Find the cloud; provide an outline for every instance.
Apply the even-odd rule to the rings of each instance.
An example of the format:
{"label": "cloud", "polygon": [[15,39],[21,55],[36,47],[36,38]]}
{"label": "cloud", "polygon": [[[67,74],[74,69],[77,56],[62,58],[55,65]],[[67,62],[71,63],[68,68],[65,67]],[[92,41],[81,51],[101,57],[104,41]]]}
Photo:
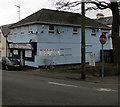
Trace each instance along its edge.
{"label": "cloud", "polygon": [[0,0],[0,15],[1,13],[0,17],[1,15],[0,20],[0,25],[2,25],[10,23],[14,23],[18,21],[18,8],[14,6],[16,5],[20,5],[20,13],[21,19],[22,19],[39,10],[42,8],[53,8],[50,1],[48,0]]}
{"label": "cloud", "polygon": [[[20,5],[20,13],[21,19],[22,19],[30,15],[43,8],[51,9],[55,9],[54,2],[55,1],[57,0],[0,0],[0,26],[3,25],[17,22],[18,20],[18,8],[14,6],[16,5]],[[97,12],[91,11],[85,15],[87,15],[87,16],[91,17],[95,17],[95,13]],[[109,10],[105,11],[102,12],[108,15],[110,15],[111,14]],[[77,11],[80,12],[80,11],[81,10]]]}

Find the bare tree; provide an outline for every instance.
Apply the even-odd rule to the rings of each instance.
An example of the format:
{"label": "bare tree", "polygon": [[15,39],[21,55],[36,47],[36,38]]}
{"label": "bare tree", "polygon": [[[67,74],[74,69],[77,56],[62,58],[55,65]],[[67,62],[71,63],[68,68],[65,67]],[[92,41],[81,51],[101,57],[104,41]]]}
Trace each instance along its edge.
{"label": "bare tree", "polygon": [[[120,22],[119,15],[120,1],[116,0],[114,0],[114,2],[108,0],[108,2],[96,0],[82,0],[82,2],[85,2],[87,4],[91,4],[93,5],[88,7],[87,6],[86,11],[89,10],[94,10],[92,9],[96,10],[98,9],[103,10],[109,8],[112,12],[113,17],[112,30],[112,34],[111,34],[113,46],[113,60],[115,65],[120,65],[120,43],[119,28],[119,24]],[[77,0],[79,1],[70,2],[70,0],[57,0],[56,3],[57,10],[58,9],[62,9],[64,10],[69,9],[73,7],[75,7],[81,4],[81,1]]]}

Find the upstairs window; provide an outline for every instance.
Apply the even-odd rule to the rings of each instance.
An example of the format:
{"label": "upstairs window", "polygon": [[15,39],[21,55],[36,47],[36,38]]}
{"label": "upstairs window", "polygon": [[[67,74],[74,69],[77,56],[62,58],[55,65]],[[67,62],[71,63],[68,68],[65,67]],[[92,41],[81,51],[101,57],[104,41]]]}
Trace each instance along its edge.
{"label": "upstairs window", "polygon": [[55,31],[54,26],[53,25],[49,25],[49,31],[47,32],[52,33],[56,32]]}
{"label": "upstairs window", "polygon": [[73,34],[76,35],[78,34],[78,28],[77,27],[73,27]]}
{"label": "upstairs window", "polygon": [[96,36],[97,30],[98,29],[93,28],[92,31],[92,35],[91,33],[92,36]]}
{"label": "upstairs window", "polygon": [[13,35],[14,31],[15,30],[11,29],[9,35]]}
{"label": "upstairs window", "polygon": [[24,34],[24,29],[25,28],[21,27],[21,34]]}
{"label": "upstairs window", "polygon": [[29,25],[28,28],[28,32],[29,34],[33,34],[32,27],[32,25]]}
{"label": "upstairs window", "polygon": [[15,29],[13,30],[15,37],[17,34],[17,28],[13,28]]}

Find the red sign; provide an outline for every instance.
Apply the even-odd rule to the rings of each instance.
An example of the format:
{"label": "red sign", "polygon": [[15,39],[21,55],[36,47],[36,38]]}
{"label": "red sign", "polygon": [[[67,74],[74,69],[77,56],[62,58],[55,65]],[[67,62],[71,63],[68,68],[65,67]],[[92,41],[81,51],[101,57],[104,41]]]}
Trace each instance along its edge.
{"label": "red sign", "polygon": [[32,48],[31,44],[20,43],[16,44],[18,43],[12,43],[14,44],[9,44],[9,47],[12,48],[27,49],[32,49]]}
{"label": "red sign", "polygon": [[102,34],[100,37],[100,42],[101,44],[105,44],[107,40],[105,35]]}

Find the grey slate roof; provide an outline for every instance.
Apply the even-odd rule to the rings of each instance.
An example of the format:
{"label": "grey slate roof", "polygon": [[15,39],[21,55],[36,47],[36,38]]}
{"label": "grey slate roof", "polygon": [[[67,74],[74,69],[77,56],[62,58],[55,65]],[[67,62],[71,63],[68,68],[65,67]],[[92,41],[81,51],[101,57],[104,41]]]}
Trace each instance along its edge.
{"label": "grey slate roof", "polygon": [[105,25],[112,25],[113,17],[111,16],[109,17],[105,17],[97,19],[94,19],[97,21]]}
{"label": "grey slate roof", "polygon": [[[99,21],[98,22],[103,24],[106,25],[112,25],[113,19],[113,17],[111,16],[109,17],[104,17],[99,19],[95,19],[95,21]],[[120,14],[119,16],[119,21],[120,19]],[[119,24],[120,26],[120,23]]]}
{"label": "grey slate roof", "polygon": [[2,32],[5,37],[10,33],[10,28],[11,24],[6,25],[0,26],[0,28]]}
{"label": "grey slate roof", "polygon": [[[39,23],[44,24],[51,24],[60,25],[75,26],[81,26],[82,18],[81,20],[81,15],[77,13],[66,12],[62,11],[54,10],[44,9],[42,9],[40,10],[35,13],[33,13],[33,14],[18,22],[12,25],[11,28],[12,28],[25,25],[31,24],[35,24]],[[110,29],[110,28],[94,20],[90,19],[86,17],[86,27],[91,27],[105,29]]]}

